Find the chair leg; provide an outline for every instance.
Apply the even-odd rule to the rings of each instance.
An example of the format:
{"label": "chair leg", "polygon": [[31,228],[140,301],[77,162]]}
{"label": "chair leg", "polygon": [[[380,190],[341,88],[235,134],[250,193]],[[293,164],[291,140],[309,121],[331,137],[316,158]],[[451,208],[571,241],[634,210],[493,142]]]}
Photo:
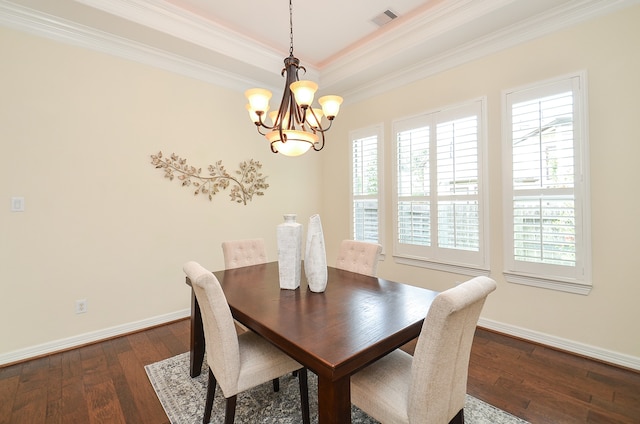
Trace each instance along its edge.
{"label": "chair leg", "polygon": [[226,399],[225,422],[225,424],[233,424],[234,422],[236,406],[237,394]]}
{"label": "chair leg", "polygon": [[203,420],[203,424],[208,424],[210,421],[212,410],[213,403],[215,395],[216,386],[217,382],[214,375],[209,368],[209,375],[207,391],[205,407],[204,415]]}
{"label": "chair leg", "polygon": [[464,409],[461,409],[452,419],[449,423],[450,424],[464,424]]}
{"label": "chair leg", "polygon": [[274,392],[278,392],[280,387],[279,386],[279,378],[276,378],[272,380],[273,384],[273,390]]}
{"label": "chair leg", "polygon": [[299,381],[300,394],[301,402],[301,409],[303,424],[310,424],[310,418],[309,403],[308,392],[307,369],[303,368],[297,372]]}

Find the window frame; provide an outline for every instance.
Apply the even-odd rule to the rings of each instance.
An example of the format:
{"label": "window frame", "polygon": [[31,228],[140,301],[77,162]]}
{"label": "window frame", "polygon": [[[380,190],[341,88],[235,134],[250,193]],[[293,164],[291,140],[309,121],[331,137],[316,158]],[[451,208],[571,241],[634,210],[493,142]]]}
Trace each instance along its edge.
{"label": "window frame", "polygon": [[[587,102],[587,78],[586,71],[580,71],[502,91],[503,137],[502,149],[503,161],[503,193],[504,253],[503,274],[507,282],[585,295],[589,294],[592,287],[591,274],[591,227],[589,167],[589,154]],[[572,267],[535,262],[519,261],[514,258],[514,215],[513,160],[512,105],[525,101],[540,99],[550,95],[562,93],[568,89],[573,93],[573,159],[574,173],[572,194],[574,203],[575,225],[575,247],[576,265]],[[544,188],[537,191],[541,193],[552,191]]]}
{"label": "window frame", "polygon": [[[397,263],[472,276],[489,275],[490,262],[488,204],[489,189],[488,185],[487,146],[487,117],[486,108],[487,100],[484,96],[442,108],[403,118],[392,121],[393,149],[393,237],[393,256]],[[437,210],[438,199],[444,197],[437,194],[437,180],[435,174],[437,170],[437,148],[436,131],[438,123],[450,122],[461,117],[472,111],[477,117],[477,164],[478,192],[477,196],[478,206],[478,228],[479,232],[478,251],[472,252],[461,249],[437,247],[437,215],[432,212]],[[429,198],[435,200],[436,205],[430,208],[432,242],[430,246],[420,246],[400,243],[398,215],[399,200],[398,185],[398,134],[409,129],[417,129],[429,125],[430,194]]]}
{"label": "window frame", "polygon": [[381,259],[384,259],[385,247],[384,227],[385,223],[384,191],[384,125],[380,123],[371,126],[349,131],[349,141],[350,149],[349,158],[350,187],[349,191],[350,195],[350,208],[349,231],[350,237],[354,240],[362,240],[355,235],[354,218],[354,202],[358,199],[369,199],[373,196],[354,194],[354,172],[353,163],[354,159],[353,152],[353,145],[355,141],[371,137],[377,137],[377,186],[378,188],[376,198],[378,205],[378,216],[377,241],[382,247]]}

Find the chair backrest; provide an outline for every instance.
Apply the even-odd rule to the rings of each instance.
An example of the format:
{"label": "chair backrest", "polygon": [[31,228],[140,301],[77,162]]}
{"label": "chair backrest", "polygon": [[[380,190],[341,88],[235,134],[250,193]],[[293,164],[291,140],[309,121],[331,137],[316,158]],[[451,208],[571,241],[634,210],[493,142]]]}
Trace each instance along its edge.
{"label": "chair backrest", "polygon": [[258,239],[231,240],[223,242],[222,247],[225,265],[225,269],[230,269],[253,265],[265,263],[267,262],[267,257],[264,239]]}
{"label": "chair backrest", "polygon": [[409,422],[414,423],[437,422],[447,422],[464,407],[471,347],[477,323],[487,296],[496,289],[495,281],[487,277],[480,276],[467,281],[441,293],[435,298],[424,321],[414,354],[408,404]]}
{"label": "chair backrest", "polygon": [[375,243],[351,240],[343,240],[340,245],[336,264],[336,268],[371,276],[376,276],[379,256],[382,250],[382,245]]}
{"label": "chair backrest", "polygon": [[196,262],[191,261],[184,264],[183,269],[185,273],[190,280],[201,310],[206,346],[207,363],[214,374],[224,393],[237,393],[238,380],[240,369],[239,343],[232,315],[222,288],[217,278],[209,271]]}

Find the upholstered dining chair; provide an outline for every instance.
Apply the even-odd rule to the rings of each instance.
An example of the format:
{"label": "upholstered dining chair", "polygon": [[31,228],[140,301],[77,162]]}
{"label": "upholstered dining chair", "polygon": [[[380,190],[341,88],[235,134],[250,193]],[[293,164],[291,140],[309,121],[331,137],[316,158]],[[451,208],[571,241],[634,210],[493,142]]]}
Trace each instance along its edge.
{"label": "upholstered dining chair", "polygon": [[336,264],[336,268],[371,276],[376,276],[379,256],[382,250],[381,244],[352,240],[343,240],[340,245]]}
{"label": "upholstered dining chair", "polygon": [[237,395],[244,391],[297,370],[300,391],[302,420],[305,424],[309,423],[309,412],[307,378],[307,369],[261,337],[251,331],[238,335],[234,327],[232,315],[220,283],[214,275],[195,261],[184,263],[183,270],[191,281],[202,313],[209,376],[203,423],[209,423],[217,384],[219,384],[226,400],[225,424],[230,424],[234,422]]}
{"label": "upholstered dining chair", "polygon": [[[222,242],[222,246],[225,269],[231,269],[248,266],[266,263],[267,257],[265,243],[264,239],[260,238],[254,239],[245,239],[231,240]],[[247,327],[236,321],[236,325],[240,331],[248,331]]]}
{"label": "upholstered dining chair", "polygon": [[476,325],[486,298],[496,287],[495,281],[487,277],[477,277],[438,294],[434,300],[423,323],[413,357],[400,349],[396,350],[351,376],[351,402],[374,418],[385,424],[464,423],[464,409],[470,353]]}
{"label": "upholstered dining chair", "polygon": [[231,240],[222,242],[222,246],[225,268],[230,269],[265,263],[267,262],[267,257],[265,243],[264,239],[259,238],[257,239],[251,239]]}

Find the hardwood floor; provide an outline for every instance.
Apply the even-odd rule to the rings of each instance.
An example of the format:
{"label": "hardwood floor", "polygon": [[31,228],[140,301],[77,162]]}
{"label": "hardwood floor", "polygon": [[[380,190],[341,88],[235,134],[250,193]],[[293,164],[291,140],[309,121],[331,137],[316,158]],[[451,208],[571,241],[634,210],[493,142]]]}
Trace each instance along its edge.
{"label": "hardwood floor", "polygon": [[[182,320],[173,323],[107,341],[10,366],[0,368],[0,424],[65,423],[106,423],[163,424],[168,420],[146,376],[144,366],[189,350],[189,320]],[[480,329],[475,336],[469,369],[468,392],[472,395],[533,423],[640,423],[640,373],[628,371]],[[411,343],[403,348],[411,352],[413,347]]]}

